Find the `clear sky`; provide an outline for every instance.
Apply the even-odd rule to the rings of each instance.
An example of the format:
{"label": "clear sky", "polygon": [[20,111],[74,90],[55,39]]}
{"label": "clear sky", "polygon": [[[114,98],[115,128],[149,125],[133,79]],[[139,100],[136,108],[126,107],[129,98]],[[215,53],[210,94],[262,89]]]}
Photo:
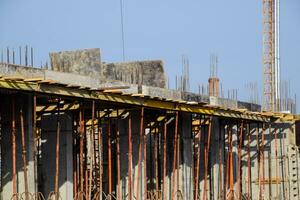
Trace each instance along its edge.
{"label": "clear sky", "polygon": [[[245,84],[256,81],[262,89],[262,0],[142,0],[124,0],[124,23],[126,60],[140,60],[163,59],[169,77],[171,88],[175,83],[175,75],[181,73],[181,57],[183,53],[189,58],[190,66],[191,89],[197,91],[198,83],[206,83],[209,75],[209,53],[216,53],[219,58],[219,73],[225,91],[229,88],[237,88],[239,99],[248,99],[249,95],[245,91]],[[48,52],[75,49],[100,47],[102,54],[102,60],[106,62],[122,61],[122,48],[120,14],[120,0],[0,0],[0,48],[23,46],[27,44],[35,48],[35,64],[40,65],[41,61],[45,63],[48,58]],[[290,80],[292,92],[300,95],[300,66],[299,62],[300,54],[300,0],[281,0],[281,56],[282,78]],[[300,96],[297,104],[300,108]]]}

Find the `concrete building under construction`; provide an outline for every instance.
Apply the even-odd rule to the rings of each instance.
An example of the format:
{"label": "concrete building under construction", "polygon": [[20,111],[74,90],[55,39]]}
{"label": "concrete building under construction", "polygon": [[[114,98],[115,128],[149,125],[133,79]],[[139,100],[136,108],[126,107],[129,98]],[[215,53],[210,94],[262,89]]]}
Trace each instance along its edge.
{"label": "concrete building under construction", "polygon": [[1,148],[0,154],[1,200],[9,199],[40,200],[45,199],[104,200],[108,199],[125,200],[166,200],[249,199],[299,199],[299,127],[300,116],[290,114],[271,112],[262,112],[260,105],[230,99],[220,98],[214,94],[218,93],[218,78],[210,79],[212,95],[201,95],[185,91],[167,89],[166,75],[162,61],[145,61],[114,63],[101,62],[100,49],[89,49],[77,51],[50,53],[51,67],[47,68],[36,68],[28,65],[28,60],[22,65],[11,64],[9,61],[0,63],[0,118]]}

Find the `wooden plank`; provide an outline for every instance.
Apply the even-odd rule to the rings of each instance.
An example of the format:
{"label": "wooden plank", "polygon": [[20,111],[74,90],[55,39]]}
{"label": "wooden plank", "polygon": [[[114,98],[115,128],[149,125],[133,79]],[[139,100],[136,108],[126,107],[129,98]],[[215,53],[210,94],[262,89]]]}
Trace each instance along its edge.
{"label": "wooden plank", "polygon": [[13,81],[22,81],[25,79],[21,77],[15,77],[11,76],[13,77],[3,77],[4,80]]}
{"label": "wooden plank", "polygon": [[43,80],[43,78],[35,77],[37,78],[28,78],[24,79],[24,82],[38,82]]}

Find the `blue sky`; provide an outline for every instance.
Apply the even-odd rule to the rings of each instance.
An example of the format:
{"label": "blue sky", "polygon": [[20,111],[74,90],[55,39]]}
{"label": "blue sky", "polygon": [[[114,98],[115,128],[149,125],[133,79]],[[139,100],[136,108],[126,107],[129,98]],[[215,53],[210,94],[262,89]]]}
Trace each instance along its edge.
{"label": "blue sky", "polygon": [[[181,54],[187,55],[190,62],[190,69],[191,89],[197,91],[198,83],[206,83],[209,75],[209,53],[216,53],[219,57],[219,74],[225,91],[229,88],[237,88],[239,99],[246,99],[250,96],[245,91],[245,83],[256,82],[262,87],[262,0],[254,0],[153,0],[149,1],[135,0],[124,0],[124,16],[125,48],[126,60],[139,60],[162,59],[165,64],[166,70],[169,76],[171,88],[175,86],[175,75],[181,73]],[[40,65],[41,61],[45,63],[48,58],[48,52],[54,51],[101,47],[103,61],[109,62],[122,61],[122,48],[120,14],[120,0],[114,0],[22,0],[0,0],[0,48],[30,45],[35,48],[35,64]],[[300,70],[299,62],[300,54],[300,0],[281,0],[281,47],[282,77],[292,83],[291,92],[300,94],[299,74]]]}

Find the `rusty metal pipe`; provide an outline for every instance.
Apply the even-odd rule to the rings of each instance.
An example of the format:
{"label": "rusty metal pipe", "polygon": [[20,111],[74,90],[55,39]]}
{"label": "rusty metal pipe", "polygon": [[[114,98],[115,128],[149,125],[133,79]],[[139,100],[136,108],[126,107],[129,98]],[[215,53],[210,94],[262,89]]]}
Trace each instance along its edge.
{"label": "rusty metal pipe", "polygon": [[241,158],[242,154],[241,150],[242,151],[243,129],[244,124],[242,123],[244,123],[242,120],[240,127],[239,137],[238,142],[238,173],[237,177],[238,181],[237,179],[238,189],[238,200],[241,200],[242,196],[241,185]]}
{"label": "rusty metal pipe", "polygon": [[165,199],[166,181],[166,168],[167,152],[167,119],[165,119],[164,124],[164,134],[163,138],[164,136],[163,143],[163,199]]}
{"label": "rusty metal pipe", "polygon": [[177,148],[178,132],[178,110],[176,113],[175,122],[174,139],[175,139],[174,143],[173,156],[172,173],[172,186],[171,184],[172,188],[171,190],[172,192],[172,200],[174,200],[175,196],[175,184],[176,180],[175,178],[176,168],[177,152]]}
{"label": "rusty metal pipe", "polygon": [[147,137],[144,130],[144,107],[142,107],[141,124],[140,123],[141,130],[143,134],[143,148],[144,156],[143,154],[144,170],[144,192],[143,196],[144,194],[144,199],[147,200]]}
{"label": "rusty metal pipe", "polygon": [[84,135],[84,125],[83,116],[83,112],[82,108],[80,108],[79,117],[79,127],[80,143],[80,159],[79,157],[80,161],[80,178],[79,176],[80,182],[80,192],[84,192],[84,167],[83,158],[84,150],[83,152],[84,143],[83,139]]}
{"label": "rusty metal pipe", "polygon": [[90,164],[89,183],[89,187],[88,196],[90,200],[92,199],[92,185],[93,173],[94,157],[94,142],[95,126],[95,101],[92,101],[92,119],[91,126],[92,124],[90,135]]}
{"label": "rusty metal pipe", "polygon": [[159,189],[159,175],[158,160],[158,155],[159,157],[158,153],[159,149],[158,148],[158,132],[155,130],[157,130],[155,127],[154,143],[154,153],[155,159],[154,157],[155,161],[155,185],[156,195],[158,195]]}
{"label": "rusty metal pipe", "polygon": [[58,99],[57,112],[57,125],[56,142],[56,161],[55,178],[55,196],[56,200],[60,199],[59,198],[59,162],[60,156],[59,158],[60,150],[60,99]]}
{"label": "rusty metal pipe", "polygon": [[[13,191],[13,195],[17,194],[17,187],[16,170],[16,127],[15,110],[15,96],[12,96],[12,132],[11,130],[12,137],[12,173]],[[14,198],[15,200],[15,197]]]}
{"label": "rusty metal pipe", "polygon": [[108,135],[108,190],[109,194],[112,194],[112,157],[111,140],[111,122],[110,115],[108,115],[108,123],[107,127]]}
{"label": "rusty metal pipe", "polygon": [[136,190],[137,196],[136,194],[136,199],[139,200],[140,196],[140,186],[141,172],[141,168],[142,152],[142,144],[144,147],[144,140],[143,136],[144,137],[143,125],[144,121],[143,123],[144,113],[144,107],[141,108],[140,119],[140,132],[139,143],[138,150],[139,154],[138,161],[138,173]]}
{"label": "rusty metal pipe", "polygon": [[22,140],[21,138],[22,144],[22,156],[23,162],[24,178],[25,195],[25,199],[27,200],[29,199],[28,192],[29,192],[28,187],[28,183],[27,168],[26,151],[25,137],[24,124],[24,120],[23,111],[21,107],[20,112],[20,120],[21,130],[21,134]]}
{"label": "rusty metal pipe", "polygon": [[195,179],[196,177],[195,188],[195,200],[199,200],[198,194],[199,190],[199,184],[200,168],[200,162],[201,154],[200,156],[201,150],[201,144],[202,126],[201,121],[202,123],[201,119],[202,121],[202,116],[200,116],[199,121],[198,139],[198,147],[197,151],[196,168],[196,175]]}
{"label": "rusty metal pipe", "polygon": [[132,121],[131,112],[128,117],[128,188],[129,196],[129,200],[132,200]]}
{"label": "rusty metal pipe", "polygon": [[251,138],[250,137],[250,124],[247,124],[247,129],[248,145],[247,153],[248,157],[248,182],[247,180],[248,188],[248,194],[247,199],[250,200],[251,200],[251,162],[250,147]]}
{"label": "rusty metal pipe", "polygon": [[204,148],[204,160],[205,164],[204,169],[205,167],[204,178],[204,188],[203,199],[206,200],[207,198],[207,184],[208,168],[208,163],[210,148],[211,128],[212,130],[212,119],[211,117],[209,121],[208,132],[207,141],[205,141]]}
{"label": "rusty metal pipe", "polygon": [[116,129],[117,139],[117,200],[120,200],[121,198],[121,172],[120,167],[121,169],[120,164],[121,166],[120,159],[120,140],[119,123],[119,112],[117,109],[117,120],[116,127],[117,131]]}

